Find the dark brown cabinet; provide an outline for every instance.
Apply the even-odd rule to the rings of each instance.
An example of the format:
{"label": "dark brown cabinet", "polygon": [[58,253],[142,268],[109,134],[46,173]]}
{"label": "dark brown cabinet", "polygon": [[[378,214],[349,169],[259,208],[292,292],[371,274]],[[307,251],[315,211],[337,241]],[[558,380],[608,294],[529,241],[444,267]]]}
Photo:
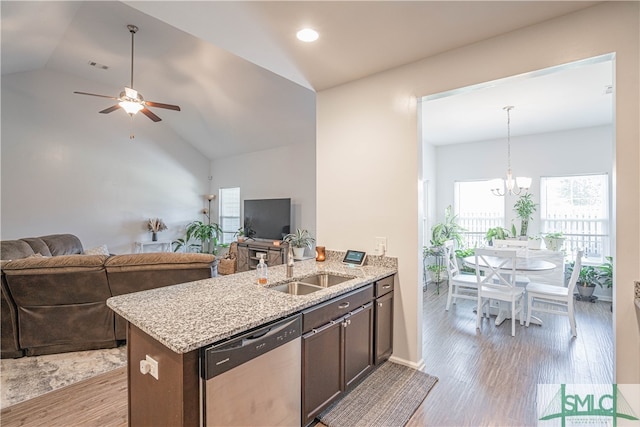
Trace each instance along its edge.
{"label": "dark brown cabinet", "polygon": [[373,367],[373,304],[370,302],[352,313],[343,320],[344,345],[344,389],[349,389],[356,384],[362,379],[367,376]]}
{"label": "dark brown cabinet", "polygon": [[326,407],[343,392],[343,380],[342,375],[344,361],[341,344],[343,327],[341,322],[335,322],[324,327],[306,334],[302,338],[302,351],[303,359],[302,363],[303,377],[302,397],[303,405],[302,421],[304,426],[311,421]]}
{"label": "dark brown cabinet", "polygon": [[303,329],[305,333],[302,338],[303,364],[303,383],[302,402],[303,408],[302,425],[307,425],[336,399],[340,394],[349,389],[366,376],[373,367],[373,330],[374,326],[373,305],[373,287],[369,285],[362,289],[330,301],[303,312]]}
{"label": "dark brown cabinet", "polygon": [[375,337],[374,341],[375,353],[375,364],[377,365],[387,360],[391,355],[393,351],[393,324],[394,302],[394,295],[393,290],[394,276],[390,276],[376,282],[375,287],[376,296],[374,309],[375,315],[374,325]]}

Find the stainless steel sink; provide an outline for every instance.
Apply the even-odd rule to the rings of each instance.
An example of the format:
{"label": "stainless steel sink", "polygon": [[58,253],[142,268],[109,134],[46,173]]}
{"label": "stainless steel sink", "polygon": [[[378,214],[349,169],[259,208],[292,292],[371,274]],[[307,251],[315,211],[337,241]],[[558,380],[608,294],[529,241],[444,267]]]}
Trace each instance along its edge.
{"label": "stainless steel sink", "polygon": [[300,279],[300,281],[306,284],[310,284],[315,286],[319,286],[323,288],[331,287],[349,280],[353,279],[355,277],[347,277],[335,275],[327,273],[322,273]]}
{"label": "stainless steel sink", "polygon": [[293,295],[306,295],[318,291],[324,288],[312,284],[295,281],[287,283],[268,288],[274,290]]}

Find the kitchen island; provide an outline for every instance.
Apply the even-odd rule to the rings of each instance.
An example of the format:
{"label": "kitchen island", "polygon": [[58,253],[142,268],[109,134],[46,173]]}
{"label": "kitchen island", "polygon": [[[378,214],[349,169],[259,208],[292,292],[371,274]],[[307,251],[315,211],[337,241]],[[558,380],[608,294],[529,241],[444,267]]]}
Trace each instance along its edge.
{"label": "kitchen island", "polygon": [[[110,298],[106,304],[128,322],[129,425],[199,425],[201,416],[200,349],[279,319],[295,314],[393,275],[397,272],[397,259],[385,257],[370,257],[366,266],[352,267],[340,263],[340,252],[328,253],[328,261],[318,262],[310,260],[295,263],[293,278],[286,278],[286,265],[269,267],[269,284],[256,285],[254,272],[245,272]],[[305,295],[291,295],[268,288],[304,277],[325,273],[351,278],[339,284]],[[157,365],[157,379],[149,375],[142,374],[140,362],[146,360],[148,355]]]}

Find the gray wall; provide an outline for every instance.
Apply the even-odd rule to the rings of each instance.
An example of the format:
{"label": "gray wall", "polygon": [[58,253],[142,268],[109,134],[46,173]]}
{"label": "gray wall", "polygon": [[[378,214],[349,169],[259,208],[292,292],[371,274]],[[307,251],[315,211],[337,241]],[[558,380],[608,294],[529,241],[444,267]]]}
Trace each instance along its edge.
{"label": "gray wall", "polygon": [[104,116],[97,112],[110,105],[110,100],[74,95],[72,91],[90,87],[101,93],[110,93],[108,86],[99,91],[95,83],[43,69],[39,71],[2,75],[1,239],[9,239],[59,233],[77,234],[86,248],[106,244],[112,253],[129,253],[135,240],[151,240],[144,226],[149,217],[162,217],[170,229],[159,234],[160,240],[182,236],[184,224],[200,217],[199,212],[203,206],[203,195],[208,192],[209,160],[173,132],[165,122],[154,123],[140,115],[134,119],[135,139],[130,140],[131,120],[120,110]]}

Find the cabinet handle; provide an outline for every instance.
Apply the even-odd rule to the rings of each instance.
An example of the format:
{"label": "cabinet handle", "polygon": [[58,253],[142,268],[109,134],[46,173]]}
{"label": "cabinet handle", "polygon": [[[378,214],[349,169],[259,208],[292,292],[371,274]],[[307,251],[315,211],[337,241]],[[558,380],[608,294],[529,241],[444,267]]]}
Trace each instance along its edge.
{"label": "cabinet handle", "polygon": [[384,285],[382,287],[383,289],[387,289],[391,287],[391,285],[389,284]]}
{"label": "cabinet handle", "polygon": [[378,305],[380,307],[384,306],[383,305],[383,303],[379,302]]}
{"label": "cabinet handle", "polygon": [[341,304],[337,307],[340,309],[348,308],[350,304],[351,303],[347,301],[347,302]]}

